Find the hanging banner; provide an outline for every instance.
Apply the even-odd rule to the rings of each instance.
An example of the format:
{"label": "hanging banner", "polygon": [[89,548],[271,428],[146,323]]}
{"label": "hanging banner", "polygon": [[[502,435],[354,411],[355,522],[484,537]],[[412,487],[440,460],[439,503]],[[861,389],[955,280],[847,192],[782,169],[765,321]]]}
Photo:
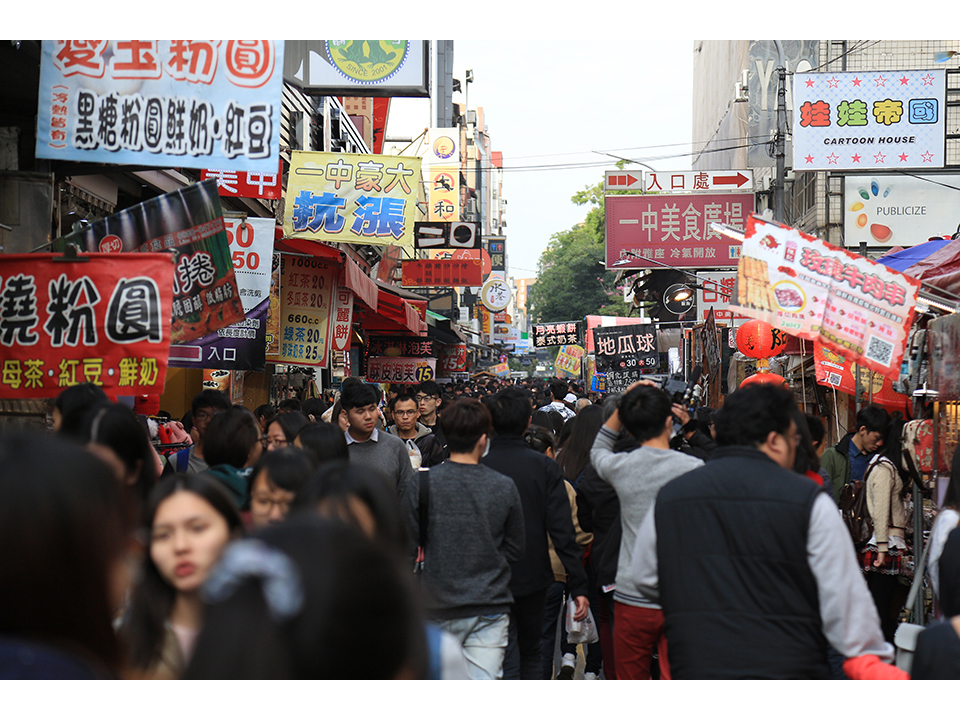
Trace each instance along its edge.
{"label": "hanging banner", "polygon": [[429,195],[428,202],[428,221],[456,221],[460,215],[460,193],[459,182],[460,172],[458,167],[452,166],[435,166],[427,169],[426,176]]}
{"label": "hanging banner", "polygon": [[170,336],[168,319],[171,311],[174,263],[171,255],[112,254],[82,255],[79,261],[63,261],[63,255],[35,253],[0,255],[0,394],[6,398],[54,398],[65,388],[84,382],[95,383],[111,394],[128,396],[163,393]]}
{"label": "hanging banner", "polygon": [[275,358],[279,355],[279,339],[280,335],[279,328],[280,306],[280,277],[281,253],[273,253],[271,261],[270,290],[266,329],[266,357]]}
{"label": "hanging banner", "polygon": [[110,253],[133,251],[151,253],[172,251],[176,268],[173,290],[171,344],[180,344],[198,339],[245,318],[225,229],[220,202],[214,181],[207,180],[149,200],[95,222],[89,226],[54,241],[51,248],[61,252],[67,244],[77,245],[82,251]]}
{"label": "hanging banner", "polygon": [[585,348],[588,354],[595,354],[595,347],[593,329],[599,327],[609,327],[621,325],[637,325],[649,323],[649,320],[635,317],[601,316],[587,316],[584,318],[585,334]]}
{"label": "hanging banner", "polygon": [[561,347],[554,364],[555,370],[558,376],[579,377],[581,368],[581,363],[585,353],[584,348],[577,345],[565,345]]}
{"label": "hanging banner", "polygon": [[445,259],[443,260],[405,260],[401,262],[402,274],[402,287],[474,287],[482,284],[482,271],[480,259],[459,260]]}
{"label": "hanging banner", "polygon": [[794,75],[793,164],[795,170],[832,170],[942,168],[944,164],[946,114],[946,72],[942,70],[892,70],[888,71],[798,73]]}
{"label": "hanging banner", "polygon": [[222,197],[239,197],[257,199],[279,199],[282,195],[282,160],[273,173],[257,173],[233,170],[225,170],[205,169],[201,171],[201,180],[213,179],[217,182],[218,194]]}
{"label": "hanging banner", "polygon": [[487,369],[487,373],[488,372],[497,376],[504,377],[508,377],[510,373],[509,365],[505,362],[492,366]]}
{"label": "hanging banner", "polygon": [[440,361],[438,371],[438,377],[452,377],[456,373],[466,372],[467,348],[466,344],[461,343],[450,345],[440,345]]}
{"label": "hanging banner", "polygon": [[533,325],[533,347],[546,347],[578,343],[582,333],[582,322],[578,321],[538,324]]}
{"label": "hanging banner", "polygon": [[420,158],[403,156],[365,155],[292,151],[284,223],[284,234],[289,237],[336,242],[412,246],[414,222],[418,220],[416,205],[420,174]]}
{"label": "hanging banner", "polygon": [[865,403],[871,401],[870,394],[872,389],[872,402],[882,405],[892,410],[903,410],[910,407],[913,398],[893,391],[892,380],[848,360],[841,354],[834,352],[818,341],[814,341],[814,358],[817,384],[835,388],[841,392],[855,396],[858,375],[861,393],[859,400]]}
{"label": "hanging banner", "polygon": [[606,392],[621,392],[632,383],[640,379],[644,373],[655,372],[659,365],[660,358],[657,348],[657,328],[654,324],[628,325],[593,328],[595,352],[596,372],[605,376]]}
{"label": "hanging banner", "polygon": [[[353,291],[339,283],[334,294],[334,303],[332,316],[331,343],[332,351],[340,354],[350,352],[353,316],[353,306],[354,296]],[[343,270],[340,279],[342,280]]]}
{"label": "hanging banner", "polygon": [[402,357],[433,357],[435,349],[434,341],[426,339],[407,336],[370,336],[368,340],[367,353],[373,356]]}
{"label": "hanging banner", "polygon": [[199,367],[212,369],[265,371],[267,320],[270,300],[271,262],[276,220],[272,218],[250,218],[242,221],[235,218],[224,218],[224,227],[245,319],[209,334],[192,343],[172,345],[170,351],[170,367]]}
{"label": "hanging banner", "polygon": [[849,359],[892,379],[898,376],[908,333],[914,317],[920,282],[863,257],[842,250],[792,228],[750,217],[744,240],[738,274],[736,302],[731,302],[731,308],[767,322],[791,335],[822,342]]}
{"label": "hanging banner", "polygon": [[334,292],[340,266],[317,258],[298,256],[281,256],[281,271],[280,348],[277,362],[326,368],[328,361],[330,322]]}
{"label": "hanging banner", "polygon": [[261,40],[200,41],[196,40],[46,40],[42,42],[36,151],[36,158],[142,166],[205,168],[220,167],[251,172],[274,173],[278,167],[284,42]]}
{"label": "hanging banner", "polygon": [[436,358],[374,357],[369,357],[367,361],[367,382],[374,383],[385,382],[407,384],[419,383],[436,379]]}

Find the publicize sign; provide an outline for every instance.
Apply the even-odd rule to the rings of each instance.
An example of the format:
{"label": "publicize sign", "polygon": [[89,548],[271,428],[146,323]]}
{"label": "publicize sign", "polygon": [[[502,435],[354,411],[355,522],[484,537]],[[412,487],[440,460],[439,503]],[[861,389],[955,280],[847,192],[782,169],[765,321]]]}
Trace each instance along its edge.
{"label": "publicize sign", "polygon": [[915,315],[919,281],[861,256],[842,250],[792,228],[751,217],[743,244],[743,252],[738,271],[737,294],[730,307],[769,323],[791,335],[820,342],[849,359],[892,379],[898,377],[907,336]]}
{"label": "publicize sign", "polygon": [[944,70],[883,70],[885,71],[800,73],[794,75],[793,170],[847,170],[870,169],[942,168],[944,164],[946,113],[946,74]]}
{"label": "publicize sign", "polygon": [[644,325],[627,325],[593,328],[593,334],[596,358],[596,372],[605,375],[607,392],[622,392],[645,373],[655,372],[659,365],[656,325],[650,324]]}
{"label": "publicize sign", "polygon": [[38,158],[100,163],[199,168],[221,167],[252,172],[274,173],[278,169],[283,56],[283,42],[264,40],[49,40],[42,43],[36,153]]}
{"label": "publicize sign", "polygon": [[570,321],[569,322],[538,324],[533,325],[533,347],[547,347],[578,343],[582,333],[582,321]]}
{"label": "publicize sign", "polygon": [[412,245],[421,161],[417,157],[308,152],[293,151],[291,160],[285,206],[284,229],[285,236],[333,242],[372,244]]}
{"label": "publicize sign", "polygon": [[282,163],[278,163],[277,171],[270,173],[215,169],[202,169],[201,174],[201,180],[216,179],[218,192],[221,197],[239,197],[257,199],[279,199],[282,194]]}
{"label": "publicize sign", "polygon": [[436,379],[436,358],[384,357],[369,357],[367,363],[366,381],[377,383],[382,382],[406,384],[414,384]]}
{"label": "publicize sign", "polygon": [[92,253],[71,261],[57,254],[0,255],[0,394],[7,398],[54,398],[67,387],[89,381],[116,395],[159,394],[163,392],[170,335],[169,329],[174,271],[174,256],[127,253],[107,255]]}
{"label": "publicize sign", "polygon": [[401,285],[405,287],[474,287],[483,284],[481,259],[456,260],[450,259],[441,260],[406,260],[401,262],[402,278]]}
{"label": "publicize sign", "polygon": [[54,250],[63,250],[66,245],[76,245],[83,251],[109,253],[135,251],[146,253],[172,252],[176,265],[172,311],[171,342],[175,344],[189,342],[244,319],[244,311],[234,271],[234,258],[231,254],[215,182],[207,180],[149,200],[105,218],[55,241],[52,246]]}
{"label": "publicize sign", "polygon": [[754,212],[755,198],[754,194],[691,194],[680,195],[629,195],[605,197],[606,223],[606,265],[609,269],[619,260],[626,260],[621,267],[632,268],[661,267],[654,262],[646,262],[635,255],[679,268],[711,268],[736,266],[741,245],[736,241],[721,235],[711,228],[711,223],[720,223],[743,230],[749,216]]}

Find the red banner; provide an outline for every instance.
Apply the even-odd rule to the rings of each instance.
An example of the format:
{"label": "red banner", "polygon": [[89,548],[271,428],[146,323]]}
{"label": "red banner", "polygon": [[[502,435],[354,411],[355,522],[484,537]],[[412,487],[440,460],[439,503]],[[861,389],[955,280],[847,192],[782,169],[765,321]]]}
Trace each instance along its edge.
{"label": "red banner", "polygon": [[89,381],[116,395],[160,394],[163,390],[170,340],[174,266],[173,254],[81,254],[79,260],[65,260],[61,254],[0,255],[0,396],[7,398],[54,398],[66,387]]}
{"label": "red banner", "polygon": [[840,391],[850,395],[856,395],[857,378],[855,371],[859,377],[862,400],[866,402],[870,400],[870,392],[872,388],[872,401],[889,409],[909,412],[911,398],[893,391],[892,381],[866,367],[857,365],[840,354],[833,351],[818,341],[814,341],[814,357],[817,383],[827,387],[833,387]]}
{"label": "red banner", "polygon": [[467,348],[466,344],[443,345],[440,346],[440,366],[438,370],[438,377],[451,377],[455,373],[466,372]]}
{"label": "red banner", "polygon": [[282,191],[282,160],[276,173],[258,173],[233,170],[203,169],[201,173],[201,180],[216,179],[219,196],[261,199],[280,199]]}
{"label": "red banner", "polygon": [[451,287],[456,286],[461,287],[478,286],[483,284],[481,259],[444,259],[442,260],[411,260],[402,262],[402,286],[409,287],[427,287],[436,286]]}

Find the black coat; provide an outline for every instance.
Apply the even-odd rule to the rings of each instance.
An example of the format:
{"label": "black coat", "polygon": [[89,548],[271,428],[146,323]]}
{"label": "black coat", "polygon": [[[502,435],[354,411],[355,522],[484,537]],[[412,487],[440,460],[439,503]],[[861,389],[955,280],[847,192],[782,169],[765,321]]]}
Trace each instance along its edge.
{"label": "black coat", "polygon": [[526,536],[525,552],[519,561],[512,564],[510,588],[515,597],[546,590],[554,580],[547,539],[548,535],[552,539],[555,550],[567,574],[567,584],[571,596],[586,595],[587,583],[585,570],[582,563],[582,551],[576,540],[571,507],[559,467],[554,460],[529,448],[520,436],[497,436],[491,441],[490,452],[481,462],[491,468],[513,479],[520,495]]}

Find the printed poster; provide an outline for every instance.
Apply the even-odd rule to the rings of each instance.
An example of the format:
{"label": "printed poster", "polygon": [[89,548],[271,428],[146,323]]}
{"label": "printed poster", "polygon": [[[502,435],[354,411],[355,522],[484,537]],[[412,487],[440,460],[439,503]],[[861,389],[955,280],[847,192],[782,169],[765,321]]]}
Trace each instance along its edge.
{"label": "printed poster", "polygon": [[285,207],[284,236],[335,242],[413,246],[414,223],[420,219],[416,206],[420,179],[420,157],[292,151]]}
{"label": "printed poster", "polygon": [[79,261],[63,261],[63,255],[46,253],[0,255],[0,394],[6,398],[52,398],[68,387],[85,382],[95,383],[111,394],[126,396],[163,393],[170,336],[169,318],[171,310],[174,262],[170,254],[143,255],[134,253],[80,255]]}
{"label": "printed poster", "polygon": [[857,376],[859,376],[863,403],[870,399],[869,394],[872,388],[872,402],[885,406],[890,410],[905,410],[912,402],[912,398],[894,391],[890,379],[848,360],[842,355],[831,350],[820,342],[814,341],[814,358],[817,383],[823,386],[831,387],[850,395],[856,395]]}
{"label": "printed poster", "polygon": [[259,173],[278,172],[284,42],[265,40],[44,40],[42,44],[36,152],[38,158],[83,162],[194,168],[222,168]]}
{"label": "printed poster", "polygon": [[330,322],[334,293],[340,266],[318,258],[299,256],[283,256],[281,263],[280,351],[276,362],[325,368],[328,362]]}
{"label": "printed poster", "polygon": [[170,367],[200,367],[214,369],[260,371],[265,370],[266,356],[267,317],[270,301],[271,265],[274,237],[275,220],[271,218],[250,218],[243,220],[236,218],[224,218],[224,225],[228,246],[245,318],[238,322],[209,334],[192,343],[171,346]]}
{"label": "printed poster", "polygon": [[913,321],[920,282],[861,256],[852,254],[792,228],[750,217],[738,272],[736,303],[731,302],[731,308],[764,321],[792,335],[821,342],[849,359],[891,379],[898,377],[908,332]]}
{"label": "printed poster", "polygon": [[89,226],[54,241],[52,248],[60,252],[70,243],[88,252],[112,253],[134,251],[149,253],[171,251],[176,261],[173,290],[171,343],[178,344],[197,339],[245,318],[215,182],[208,180],[156,197],[95,222]]}
{"label": "printed poster", "polygon": [[555,372],[560,376],[579,377],[580,375],[582,360],[585,355],[584,348],[578,345],[565,345],[561,347],[554,364]]}

